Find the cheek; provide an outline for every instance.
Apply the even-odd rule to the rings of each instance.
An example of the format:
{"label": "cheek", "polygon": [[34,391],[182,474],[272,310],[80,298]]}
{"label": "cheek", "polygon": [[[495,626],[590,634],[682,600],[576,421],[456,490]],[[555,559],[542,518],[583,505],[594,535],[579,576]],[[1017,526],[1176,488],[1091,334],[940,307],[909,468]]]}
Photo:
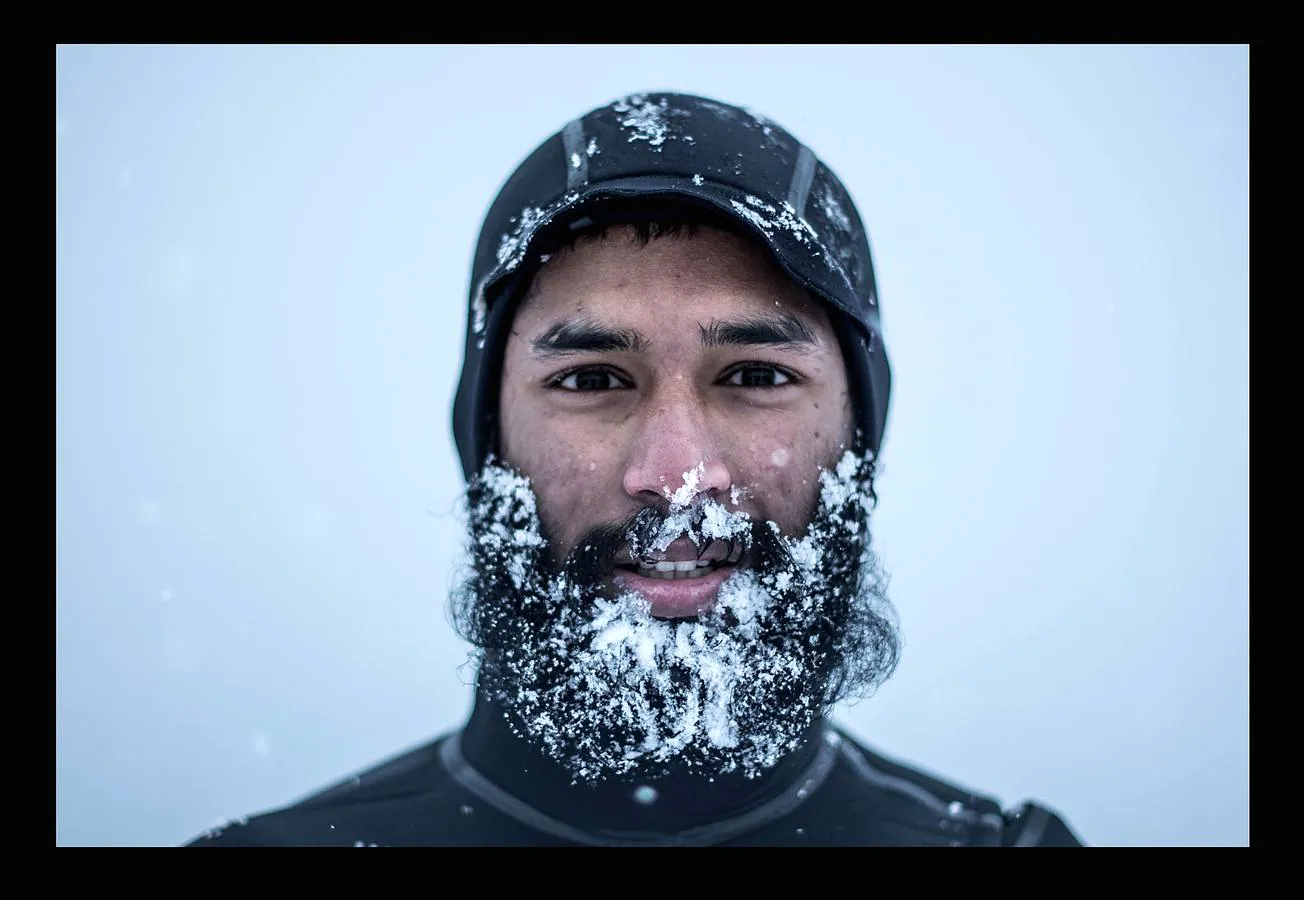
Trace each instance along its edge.
{"label": "cheek", "polygon": [[743,485],[757,513],[766,519],[775,521],[787,532],[804,525],[818,488],[817,464],[808,439],[804,443],[790,438],[771,436],[750,443],[741,459],[740,470],[734,473],[736,483]]}
{"label": "cheek", "polygon": [[814,511],[820,490],[820,471],[834,466],[850,440],[850,426],[839,423],[814,422],[807,420],[750,440],[741,456],[743,470],[734,474],[747,487],[763,516],[777,522],[786,532],[795,533],[806,525]]}
{"label": "cheek", "polygon": [[539,515],[549,535],[558,543],[560,552],[568,550],[582,533],[600,522],[594,518],[604,509],[603,498],[610,494],[612,449],[599,438],[571,434],[546,416],[527,415],[504,424],[502,452],[506,461],[529,477],[537,499]]}

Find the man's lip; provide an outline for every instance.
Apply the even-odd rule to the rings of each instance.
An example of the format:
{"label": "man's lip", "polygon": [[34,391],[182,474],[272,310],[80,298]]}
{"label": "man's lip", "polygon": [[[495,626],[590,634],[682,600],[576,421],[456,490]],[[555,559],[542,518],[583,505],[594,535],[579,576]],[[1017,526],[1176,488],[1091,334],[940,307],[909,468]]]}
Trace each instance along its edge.
{"label": "man's lip", "polygon": [[702,576],[672,580],[643,576],[629,569],[619,569],[611,579],[619,587],[635,591],[649,601],[651,615],[660,618],[683,618],[696,616],[713,608],[721,586],[736,570],[735,565],[720,565]]}

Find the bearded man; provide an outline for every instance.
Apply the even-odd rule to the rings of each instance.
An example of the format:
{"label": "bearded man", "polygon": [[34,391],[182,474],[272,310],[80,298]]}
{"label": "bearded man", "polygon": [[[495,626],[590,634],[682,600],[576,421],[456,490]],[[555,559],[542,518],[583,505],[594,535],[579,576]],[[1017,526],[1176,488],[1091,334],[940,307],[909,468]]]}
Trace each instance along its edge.
{"label": "bearded man", "polygon": [[1076,846],[1082,843],[1060,816],[1039,802],[1011,807],[871,750],[829,720],[836,703],[872,694],[898,663],[900,637],[870,532],[876,462],[885,437],[891,373],[880,327],[876,284],[866,229],[844,184],[812,151],[777,124],[736,106],[691,95],[650,93],[627,96],[577,118],[536,148],[506,181],[483,222],[471,275],[464,366],[454,402],[453,428],[467,484],[468,557],[465,575],[451,599],[452,620],[473,649],[476,702],[464,726],[303,801],[204,835],[192,845],[600,845],[907,845]]}

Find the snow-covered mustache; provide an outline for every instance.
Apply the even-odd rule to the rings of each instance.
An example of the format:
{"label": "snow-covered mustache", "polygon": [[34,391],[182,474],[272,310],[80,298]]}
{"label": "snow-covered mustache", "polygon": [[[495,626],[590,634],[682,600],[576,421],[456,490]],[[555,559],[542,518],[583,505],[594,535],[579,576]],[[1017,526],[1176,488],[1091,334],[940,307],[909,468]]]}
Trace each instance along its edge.
{"label": "snow-covered mustache", "polygon": [[670,544],[682,538],[690,540],[696,549],[698,560],[707,557],[724,562],[739,563],[754,548],[759,530],[752,519],[744,513],[727,511],[718,501],[706,499],[686,508],[666,510],[649,507],[620,522],[596,526],[584,534],[557,569],[573,583],[592,585],[612,574],[618,565],[651,565],[663,559]]}

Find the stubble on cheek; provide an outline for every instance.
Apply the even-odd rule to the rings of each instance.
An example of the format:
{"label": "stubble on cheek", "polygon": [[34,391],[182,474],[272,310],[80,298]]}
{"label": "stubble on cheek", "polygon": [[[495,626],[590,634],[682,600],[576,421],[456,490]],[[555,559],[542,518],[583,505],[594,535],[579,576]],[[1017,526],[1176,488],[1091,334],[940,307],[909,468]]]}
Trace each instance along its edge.
{"label": "stubble on cheek", "polygon": [[573,550],[578,537],[595,525],[604,523],[598,517],[605,506],[601,501],[601,473],[591,453],[586,454],[575,448],[539,440],[528,463],[518,463],[511,459],[505,460],[528,477],[536,496],[540,522],[551,543],[550,552],[556,559],[562,559]]}
{"label": "stubble on cheek", "polygon": [[802,535],[815,513],[819,500],[821,467],[828,468],[833,464],[827,460],[836,451],[831,447],[823,446],[817,451],[811,447],[811,439],[807,435],[804,448],[800,440],[783,438],[756,444],[749,454],[749,476],[737,480],[738,494],[747,499],[739,506],[759,521],[772,521],[785,536],[796,538]]}

